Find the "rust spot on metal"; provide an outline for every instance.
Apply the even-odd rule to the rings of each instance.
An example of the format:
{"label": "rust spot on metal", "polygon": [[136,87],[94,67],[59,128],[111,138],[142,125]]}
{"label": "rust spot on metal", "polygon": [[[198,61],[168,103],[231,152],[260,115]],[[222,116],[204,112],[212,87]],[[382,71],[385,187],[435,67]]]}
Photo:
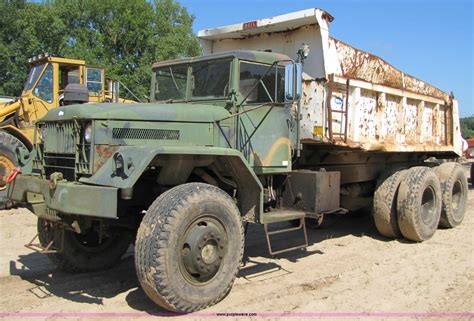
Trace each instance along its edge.
{"label": "rust spot on metal", "polygon": [[96,145],[95,148],[95,152],[94,163],[93,172],[95,173],[118,149],[118,146],[100,145]]}
{"label": "rust spot on metal", "polygon": [[334,43],[339,59],[343,77],[361,80],[376,84],[409,91],[415,93],[437,98],[444,100],[448,99],[448,94],[433,86],[408,74],[403,73],[384,60],[374,55],[359,49],[353,47],[337,39],[331,38]]}

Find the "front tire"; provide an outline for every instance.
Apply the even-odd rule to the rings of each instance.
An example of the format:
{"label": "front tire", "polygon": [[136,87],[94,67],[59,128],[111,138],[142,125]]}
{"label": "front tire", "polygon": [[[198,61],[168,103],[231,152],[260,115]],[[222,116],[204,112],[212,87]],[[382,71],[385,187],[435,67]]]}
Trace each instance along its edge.
{"label": "front tire", "polygon": [[53,248],[60,252],[47,254],[50,259],[59,269],[72,273],[98,271],[110,268],[120,261],[121,258],[128,248],[132,239],[130,232],[118,229],[110,229],[108,237],[99,238],[98,234],[91,228],[84,234],[78,234],[69,230],[63,230],[46,220],[39,218],[37,224],[39,241],[44,248],[53,240]]}
{"label": "front tire", "polygon": [[151,300],[167,310],[179,312],[188,312],[200,310],[217,303],[229,292],[235,279],[243,255],[244,235],[240,214],[232,198],[217,187],[200,183],[190,183],[175,187],[158,197],[148,210],[140,226],[137,236],[135,251],[135,261],[138,278],[142,287]]}

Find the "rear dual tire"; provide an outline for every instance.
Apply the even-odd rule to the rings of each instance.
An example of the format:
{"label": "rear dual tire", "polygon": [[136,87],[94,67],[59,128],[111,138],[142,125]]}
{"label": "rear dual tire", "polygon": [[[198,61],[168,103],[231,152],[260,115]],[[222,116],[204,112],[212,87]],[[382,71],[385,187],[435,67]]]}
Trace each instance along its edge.
{"label": "rear dual tire", "polygon": [[434,171],[427,167],[414,167],[409,169],[404,180],[401,180],[397,197],[397,211],[398,225],[403,236],[408,239],[417,242],[424,241],[432,237],[436,230],[440,221],[442,199],[441,198],[441,186],[438,178]]}
{"label": "rear dual tire", "polygon": [[384,236],[394,238],[402,236],[410,240],[418,242],[429,239],[435,232],[437,227],[452,228],[461,224],[465,214],[467,199],[467,180],[462,166],[456,163],[448,162],[433,169],[426,167],[414,167],[407,170],[397,171],[393,173],[387,172],[380,177],[374,196],[374,206],[373,210],[374,220],[377,230]]}
{"label": "rear dual tire", "polygon": [[442,204],[441,215],[439,223],[439,226],[443,228],[453,228],[461,224],[464,218],[467,204],[467,197],[468,185],[463,166],[457,163],[450,162],[444,163],[434,169],[440,180],[442,193]]}
{"label": "rear dual tire", "polygon": [[401,233],[398,225],[397,206],[397,196],[400,184],[407,174],[409,170],[401,170],[399,171],[390,171],[383,174],[377,183],[376,190],[374,194],[373,211],[374,222],[379,233],[388,238],[397,238],[401,236]]}

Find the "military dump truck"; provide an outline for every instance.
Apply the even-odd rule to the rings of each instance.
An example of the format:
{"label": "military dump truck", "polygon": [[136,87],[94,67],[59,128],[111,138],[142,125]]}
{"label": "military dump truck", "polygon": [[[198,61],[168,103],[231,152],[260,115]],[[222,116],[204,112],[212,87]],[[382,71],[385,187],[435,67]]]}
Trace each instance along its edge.
{"label": "military dump truck", "polygon": [[[109,101],[132,102],[119,97],[120,86],[119,82],[106,79],[104,68],[89,65],[83,60],[49,56],[47,53],[38,55],[29,59],[31,67],[25,86],[20,97],[16,99],[10,98],[0,99],[0,209],[12,205],[7,201],[6,184],[6,179],[16,167],[22,165],[22,157],[26,156],[32,149],[35,129],[35,122],[46,114],[50,109],[67,104],[71,95],[77,103],[80,93],[76,89],[83,89],[85,98],[81,98],[81,102],[105,102]],[[74,88],[75,85],[82,85],[82,88]]]}
{"label": "military dump truck", "polygon": [[[154,63],[151,90],[152,102],[134,106],[107,104],[75,105],[50,111],[38,123],[34,150],[20,174],[11,178],[8,191],[11,199],[26,204],[38,218],[38,236],[26,246],[46,254],[62,269],[73,272],[90,271],[108,268],[117,263],[130,244],[134,242],[136,271],[142,288],[155,303],[168,310],[182,312],[195,311],[216,304],[230,291],[243,256],[245,230],[242,222],[262,223],[269,253],[275,255],[307,246],[307,227],[317,227],[325,215],[338,215],[371,206],[377,230],[387,238],[405,238],[416,243],[429,239],[439,227],[453,228],[462,222],[466,206],[467,182],[464,172],[457,163],[446,162],[439,166],[426,161],[430,158],[453,159],[461,154],[457,103],[452,96],[393,67],[378,57],[354,48],[329,36],[329,26],[333,17],[321,9],[311,9],[286,15],[198,32],[206,54],[198,57]],[[275,240],[291,235],[302,240],[301,244],[276,244]]]}

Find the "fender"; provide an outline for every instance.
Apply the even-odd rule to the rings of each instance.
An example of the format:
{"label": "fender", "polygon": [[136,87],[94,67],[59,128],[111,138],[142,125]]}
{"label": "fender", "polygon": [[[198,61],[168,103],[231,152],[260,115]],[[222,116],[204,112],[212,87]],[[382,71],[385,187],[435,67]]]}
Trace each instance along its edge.
{"label": "fender", "polygon": [[[121,189],[132,188],[146,169],[150,166],[162,167],[174,173],[182,172],[176,169],[183,164],[181,159],[185,158],[191,163],[190,170],[201,165],[203,161],[207,164],[216,163],[223,167],[237,183],[238,197],[238,205],[242,215],[257,221],[263,212],[263,189],[262,185],[244,157],[239,151],[233,149],[213,147],[195,146],[163,146],[159,147],[127,146],[122,146],[105,162],[93,176],[80,179],[81,183],[113,187]],[[174,177],[170,178],[166,174],[164,179],[168,185],[177,185],[185,182]],[[169,179],[173,179],[173,184],[170,183]]]}

